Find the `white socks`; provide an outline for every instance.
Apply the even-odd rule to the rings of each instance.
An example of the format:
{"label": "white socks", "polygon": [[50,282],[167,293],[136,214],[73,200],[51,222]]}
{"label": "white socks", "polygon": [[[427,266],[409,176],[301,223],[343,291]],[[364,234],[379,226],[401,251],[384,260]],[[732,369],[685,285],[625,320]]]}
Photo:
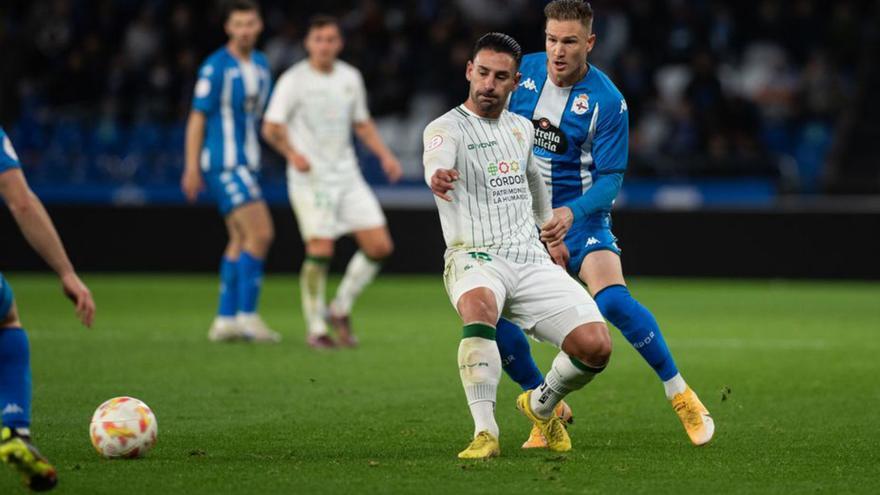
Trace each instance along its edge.
{"label": "white socks", "polygon": [[665,393],[668,400],[672,400],[675,395],[685,392],[687,385],[680,374],[678,372],[675,376],[670,379],[663,382]]}
{"label": "white socks", "polygon": [[329,261],[307,257],[302,266],[300,274],[300,285],[303,314],[307,325],[307,330],[310,335],[323,335],[327,333],[327,326],[324,318],[325,310],[325,291]]}
{"label": "white socks", "polygon": [[530,397],[530,407],[535,414],[542,418],[549,418],[553,413],[554,408],[566,395],[587,385],[596,375],[598,371],[590,371],[586,366],[578,367],[566,353],[560,351],[553,361],[551,369],[546,375],[544,382],[537,390],[533,391]]}
{"label": "white socks", "polygon": [[[499,429],[494,416],[494,411],[497,393],[497,387],[502,373],[501,360],[495,339],[483,338],[490,335],[494,338],[494,327],[482,324],[471,324],[465,326],[465,334],[460,343],[458,353],[458,363],[462,383],[475,426],[474,435],[482,431],[488,431],[497,438],[499,434]],[[479,326],[483,336],[466,336],[474,334],[467,329]]]}
{"label": "white socks", "polygon": [[368,258],[363,252],[359,250],[354,255],[348,263],[345,274],[338,288],[334,299],[332,303],[332,310],[339,315],[348,315],[351,311],[354,303],[356,299],[367,285],[373,280],[381,268],[381,264]]}

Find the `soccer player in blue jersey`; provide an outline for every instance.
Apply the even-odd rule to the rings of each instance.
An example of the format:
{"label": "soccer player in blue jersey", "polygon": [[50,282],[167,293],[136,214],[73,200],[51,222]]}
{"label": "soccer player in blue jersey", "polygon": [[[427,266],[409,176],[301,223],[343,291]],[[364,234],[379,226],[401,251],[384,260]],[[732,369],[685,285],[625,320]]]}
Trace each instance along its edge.
{"label": "soccer player in blue jersey", "polygon": [[[0,460],[19,471],[26,486],[35,491],[50,490],[57,482],[56,470],[32,444],[30,436],[30,413],[31,391],[30,355],[28,339],[19,317],[10,285],[0,273],[0,412],[2,419],[2,430],[0,434]],[[29,188],[12,144],[2,128],[0,130],[0,197],[7,205],[26,240],[58,275],[65,295],[74,302],[77,315],[84,325],[91,326],[95,311],[95,305],[90,292],[77,275],[50,218],[42,204]]]}
{"label": "soccer player in blue jersey", "polygon": [[[624,336],[654,370],[662,381],[668,398],[695,446],[710,442],[714,432],[714,423],[707,410],[681,376],[654,316],[629,293],[622,271],[621,253],[611,229],[611,207],[622,185],[628,154],[628,116],[626,101],[607,75],[586,61],[596,41],[592,28],[593,13],[590,4],[576,0],[555,0],[545,7],[545,52],[526,55],[521,64],[521,82],[509,101],[509,109],[531,120],[535,130],[534,155],[548,187],[554,208],[563,215],[570,228],[563,245],[550,246],[551,255],[589,288],[602,313]],[[548,386],[532,360],[524,334],[510,322],[500,322],[497,329],[497,341],[507,373],[525,389],[545,390]],[[543,446],[543,440],[534,433],[523,447]]]}
{"label": "soccer player in blue jersey", "polygon": [[217,315],[209,331],[211,341],[223,341],[240,339],[271,342],[280,342],[280,335],[268,328],[256,312],[262,280],[264,260],[274,236],[273,226],[267,205],[262,198],[258,178],[260,155],[257,125],[267,102],[271,87],[271,76],[265,56],[254,48],[263,26],[258,5],[250,0],[234,0],[228,4],[225,29],[229,39],[227,44],[209,56],[199,70],[191,112],[187,123],[185,150],[185,169],[182,179],[182,189],[188,200],[193,203],[205,186],[217,202],[221,214],[225,219],[229,238],[220,267],[220,295]]}

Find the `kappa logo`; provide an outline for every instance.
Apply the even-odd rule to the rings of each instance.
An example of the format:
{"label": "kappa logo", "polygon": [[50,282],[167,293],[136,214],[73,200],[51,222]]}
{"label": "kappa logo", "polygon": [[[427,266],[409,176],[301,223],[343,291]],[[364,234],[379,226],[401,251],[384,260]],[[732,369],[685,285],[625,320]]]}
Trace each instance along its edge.
{"label": "kappa logo", "polygon": [[25,413],[22,407],[15,403],[8,403],[2,411],[2,415],[18,414]]}
{"label": "kappa logo", "polygon": [[570,110],[574,113],[578,115],[583,115],[588,111],[589,107],[589,97],[586,93],[582,93],[577,96],[572,103],[571,109]]}
{"label": "kappa logo", "polygon": [[586,245],[587,247],[595,245],[600,243],[600,241],[598,239],[594,237],[590,237],[586,242]]}
{"label": "kappa logo", "polygon": [[621,114],[629,110],[626,102],[623,98],[621,101],[621,102],[619,114]]}
{"label": "kappa logo", "polygon": [[525,88],[525,89],[530,91],[537,92],[537,86],[535,82],[532,78],[527,78],[527,79],[520,83],[520,86]]}

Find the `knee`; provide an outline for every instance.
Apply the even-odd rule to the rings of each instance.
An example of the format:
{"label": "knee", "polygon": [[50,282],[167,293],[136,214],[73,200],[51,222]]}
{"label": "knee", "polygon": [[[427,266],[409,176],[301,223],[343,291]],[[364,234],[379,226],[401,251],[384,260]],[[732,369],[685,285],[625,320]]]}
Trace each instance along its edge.
{"label": "knee", "polygon": [[595,300],[602,314],[609,320],[613,322],[628,315],[631,307],[634,301],[626,287],[621,285],[613,285],[599,291],[596,296]]}
{"label": "knee", "polygon": [[332,240],[324,239],[312,239],[307,242],[306,251],[309,256],[321,258],[332,258],[334,251],[334,244]]}
{"label": "knee", "polygon": [[7,328],[16,328],[21,326],[15,302],[14,303],[14,299],[9,308],[9,309],[5,315],[0,315],[0,329]]}
{"label": "knee", "polygon": [[390,257],[394,250],[394,245],[389,236],[379,241],[367,246],[363,246],[361,249],[366,256],[372,260],[377,261]]}
{"label": "knee", "polygon": [[570,333],[563,342],[563,351],[570,356],[592,367],[600,368],[605,366],[609,362],[612,351],[612,343],[607,327],[604,323],[595,322],[580,326]]}
{"label": "knee", "polygon": [[267,248],[269,247],[274,240],[275,233],[274,232],[274,226],[270,223],[268,223],[256,231],[254,235],[256,242]]}
{"label": "knee", "polygon": [[478,288],[469,291],[462,295],[458,302],[457,307],[459,313],[464,323],[481,322],[494,325],[498,318],[498,312],[494,294],[490,289],[484,288]]}

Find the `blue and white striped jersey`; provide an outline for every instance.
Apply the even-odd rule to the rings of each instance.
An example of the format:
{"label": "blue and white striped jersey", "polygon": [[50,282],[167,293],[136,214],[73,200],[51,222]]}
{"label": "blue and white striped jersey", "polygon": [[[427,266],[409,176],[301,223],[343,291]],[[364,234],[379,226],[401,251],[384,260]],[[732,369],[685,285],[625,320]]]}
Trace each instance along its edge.
{"label": "blue and white striped jersey", "polygon": [[[628,154],[628,115],[626,103],[622,95],[605,73],[591,65],[582,79],[572,86],[559,88],[548,77],[546,52],[524,55],[520,69],[522,76],[519,87],[512,93],[509,103],[510,110],[531,120],[535,129],[534,156],[550,192],[553,207],[577,205],[582,197],[602,175],[621,174],[626,170]],[[592,212],[610,210],[612,203],[608,201],[590,208]],[[578,210],[572,207],[577,219]]]}
{"label": "blue and white striped jersey", "polygon": [[217,172],[230,169],[244,164],[253,170],[259,169],[260,157],[257,123],[265,108],[271,88],[271,75],[266,57],[261,52],[253,51],[249,62],[238,61],[225,46],[209,56],[200,68],[192,105],[193,110],[202,111],[206,116],[206,133],[201,156],[201,166],[204,172]]}
{"label": "blue and white striped jersey", "polygon": [[18,157],[8,136],[2,127],[0,127],[0,142],[2,142],[2,147],[0,147],[0,173],[13,168],[20,168],[21,166]]}

